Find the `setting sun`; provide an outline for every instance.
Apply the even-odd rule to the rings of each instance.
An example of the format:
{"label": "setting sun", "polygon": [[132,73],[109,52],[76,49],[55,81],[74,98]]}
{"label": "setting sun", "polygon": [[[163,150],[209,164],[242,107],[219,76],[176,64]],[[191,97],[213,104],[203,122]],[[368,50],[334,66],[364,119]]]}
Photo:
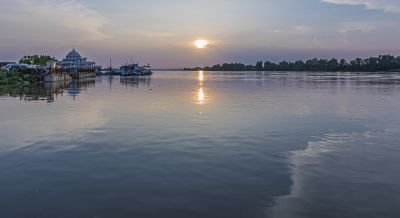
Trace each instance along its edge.
{"label": "setting sun", "polygon": [[208,44],[209,44],[207,40],[201,39],[199,39],[194,42],[194,43],[197,48],[202,49],[206,48]]}

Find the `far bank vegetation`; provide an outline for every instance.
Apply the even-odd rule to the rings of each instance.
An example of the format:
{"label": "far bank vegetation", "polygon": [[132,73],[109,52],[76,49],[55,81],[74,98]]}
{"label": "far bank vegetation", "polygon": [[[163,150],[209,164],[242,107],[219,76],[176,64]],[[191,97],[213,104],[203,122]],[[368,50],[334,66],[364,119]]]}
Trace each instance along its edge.
{"label": "far bank vegetation", "polygon": [[400,56],[396,57],[391,55],[379,55],[381,56],[362,59],[360,57],[350,61],[334,59],[319,59],[315,58],[304,61],[300,60],[293,62],[283,61],[278,63],[274,63],[269,61],[259,61],[254,65],[247,65],[240,63],[227,63],[210,66],[190,68],[186,68],[183,70],[194,70],[217,71],[303,71],[326,72],[373,72],[396,71],[400,71]]}

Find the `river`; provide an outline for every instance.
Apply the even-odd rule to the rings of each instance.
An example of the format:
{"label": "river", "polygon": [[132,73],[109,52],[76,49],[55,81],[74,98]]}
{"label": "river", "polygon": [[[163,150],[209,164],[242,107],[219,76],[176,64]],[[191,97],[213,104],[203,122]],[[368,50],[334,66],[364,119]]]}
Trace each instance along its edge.
{"label": "river", "polygon": [[92,81],[40,85],[31,87],[0,87],[0,217],[12,218],[17,217],[117,217],[232,218],[285,217],[289,218],[400,217],[400,74],[272,72],[169,72],[157,71],[151,77],[127,78],[101,76]]}

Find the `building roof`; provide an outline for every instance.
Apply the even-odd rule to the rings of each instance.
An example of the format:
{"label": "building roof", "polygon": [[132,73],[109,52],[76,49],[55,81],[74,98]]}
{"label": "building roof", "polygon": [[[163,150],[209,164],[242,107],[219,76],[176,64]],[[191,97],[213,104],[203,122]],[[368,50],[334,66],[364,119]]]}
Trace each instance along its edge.
{"label": "building roof", "polygon": [[9,64],[16,64],[16,62],[0,62],[0,68],[5,66]]}
{"label": "building roof", "polygon": [[70,51],[65,58],[58,62],[58,65],[69,68],[76,67],[91,67],[95,66],[95,62],[88,61],[86,57],[81,57],[81,55],[74,49]]}
{"label": "building roof", "polygon": [[68,53],[67,56],[68,57],[79,57],[80,59],[81,55],[74,49]]}

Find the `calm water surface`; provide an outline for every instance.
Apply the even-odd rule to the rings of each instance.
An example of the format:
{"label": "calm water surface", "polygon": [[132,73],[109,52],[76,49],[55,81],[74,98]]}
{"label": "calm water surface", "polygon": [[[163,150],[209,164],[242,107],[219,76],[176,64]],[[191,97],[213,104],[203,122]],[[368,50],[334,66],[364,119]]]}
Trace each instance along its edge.
{"label": "calm water surface", "polygon": [[94,81],[79,83],[65,83],[33,87],[0,87],[0,217],[64,217],[68,218],[111,217],[235,218],[282,217],[318,218],[323,217],[400,217],[400,74],[356,74],[282,73],[156,72],[151,78],[139,78],[99,77]]}

